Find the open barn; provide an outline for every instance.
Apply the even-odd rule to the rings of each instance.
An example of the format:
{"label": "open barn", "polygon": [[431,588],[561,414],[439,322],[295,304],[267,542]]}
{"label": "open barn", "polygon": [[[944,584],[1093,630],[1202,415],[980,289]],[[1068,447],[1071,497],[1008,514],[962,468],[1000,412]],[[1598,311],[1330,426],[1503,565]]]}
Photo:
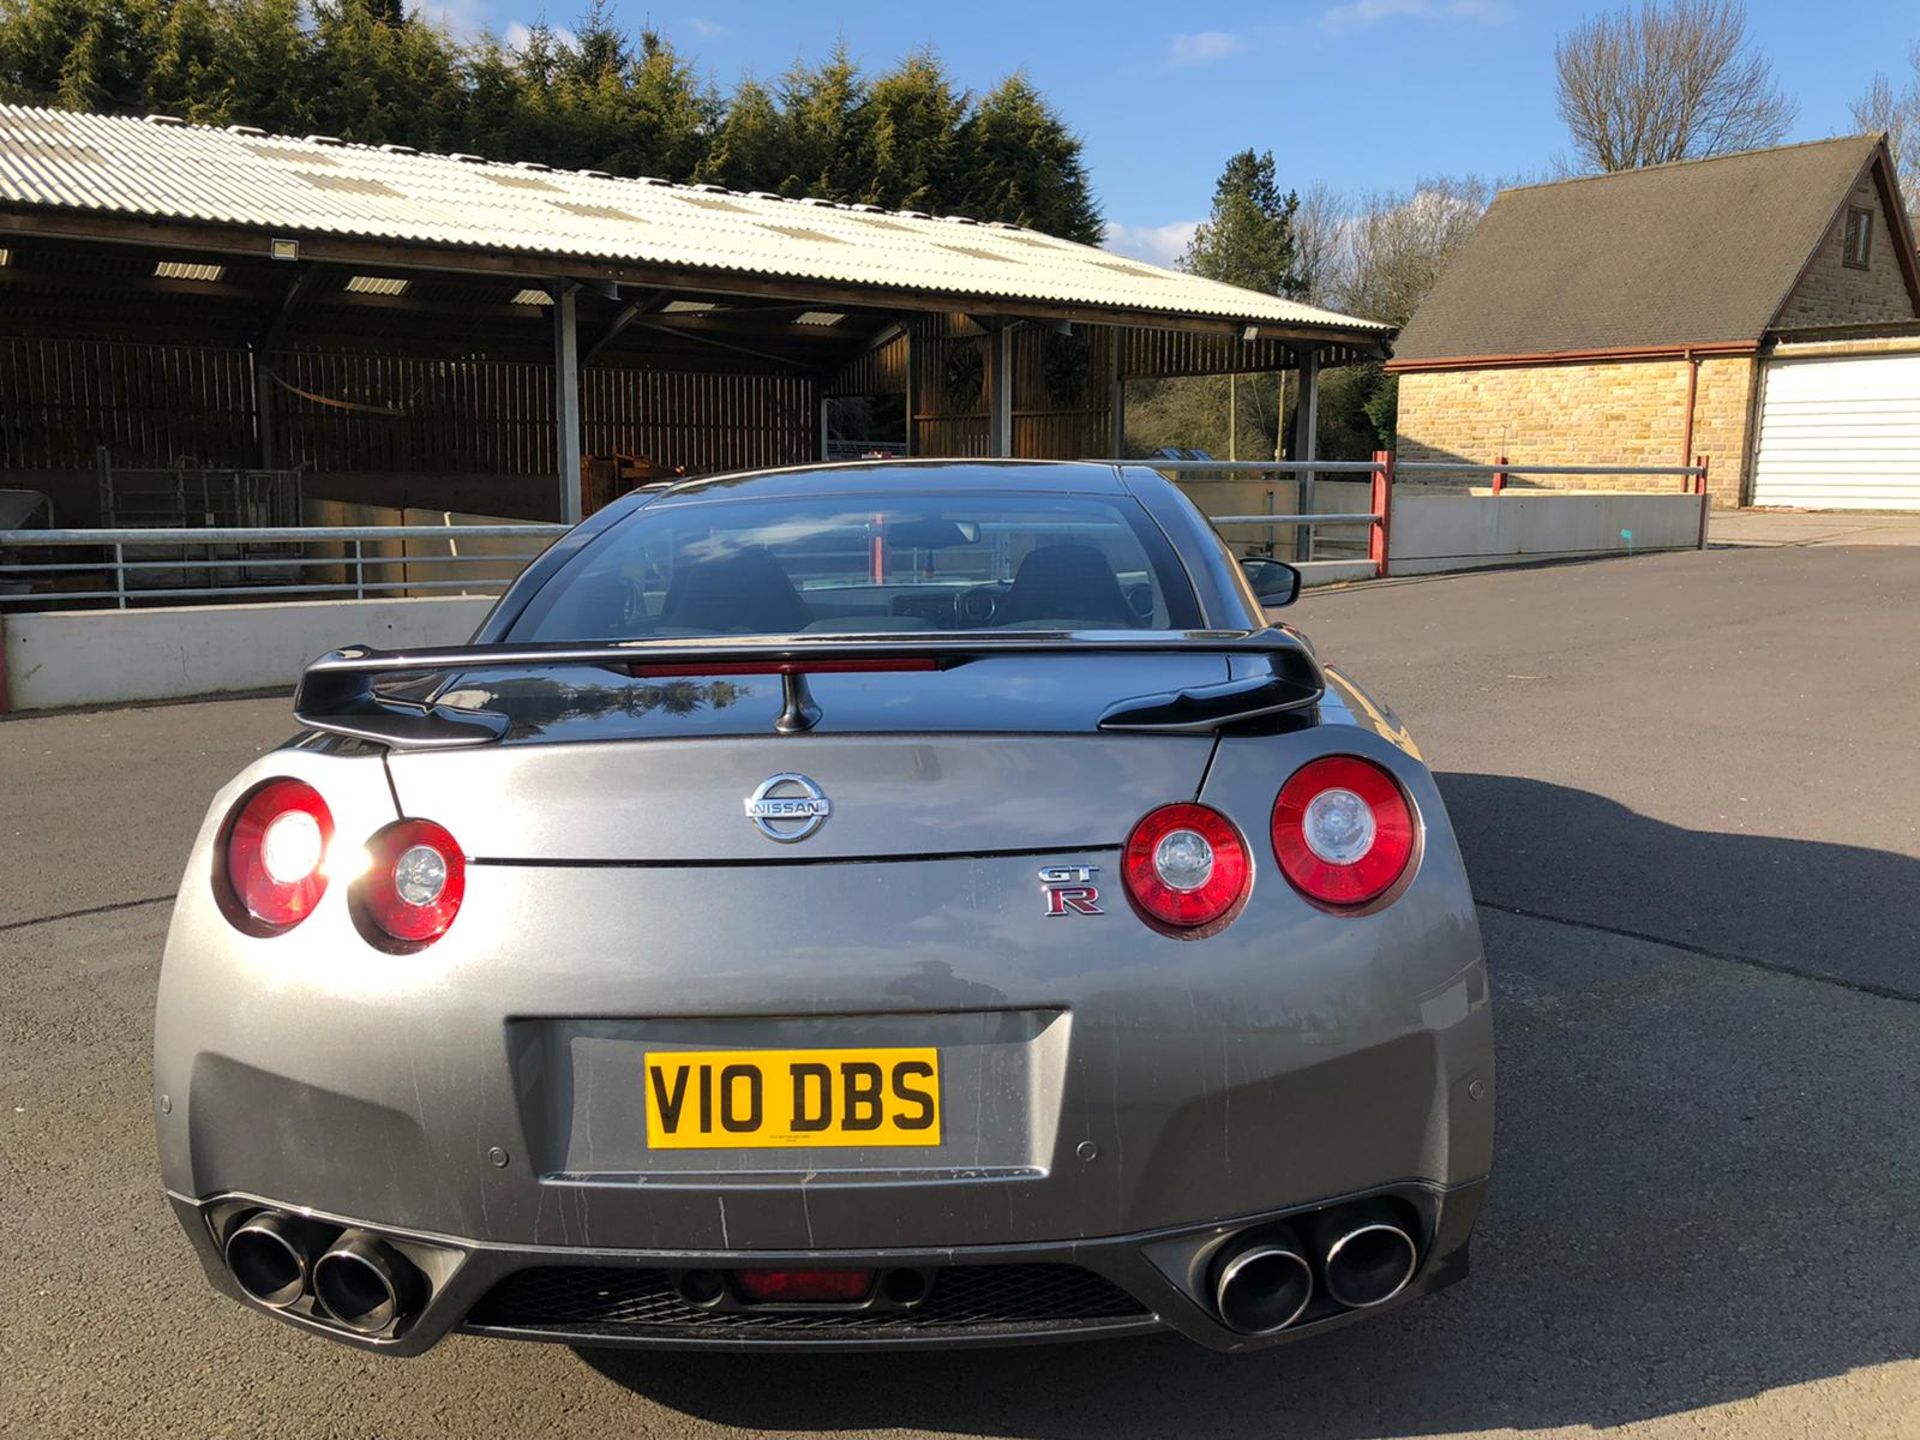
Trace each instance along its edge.
{"label": "open barn", "polygon": [[[1165,269],[1011,225],[513,162],[144,119],[0,106],[0,486],[43,492],[59,525],[299,523],[321,501],[535,520],[572,520],[647,479],[869,455],[1083,457],[1122,454],[1127,380],[1297,370],[1309,400],[1320,368],[1385,355],[1390,327]],[[1313,459],[1310,422],[1296,448]]]}

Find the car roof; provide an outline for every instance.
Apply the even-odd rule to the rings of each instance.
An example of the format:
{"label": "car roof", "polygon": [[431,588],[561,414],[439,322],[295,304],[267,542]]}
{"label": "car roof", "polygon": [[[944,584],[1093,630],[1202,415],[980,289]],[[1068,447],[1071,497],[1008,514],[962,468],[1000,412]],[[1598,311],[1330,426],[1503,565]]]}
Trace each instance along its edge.
{"label": "car roof", "polygon": [[706,477],[682,482],[647,498],[647,508],[722,500],[838,494],[943,491],[1023,491],[1112,495],[1126,492],[1117,465],[1099,461],[1015,460],[890,459],[877,461],[837,462]]}

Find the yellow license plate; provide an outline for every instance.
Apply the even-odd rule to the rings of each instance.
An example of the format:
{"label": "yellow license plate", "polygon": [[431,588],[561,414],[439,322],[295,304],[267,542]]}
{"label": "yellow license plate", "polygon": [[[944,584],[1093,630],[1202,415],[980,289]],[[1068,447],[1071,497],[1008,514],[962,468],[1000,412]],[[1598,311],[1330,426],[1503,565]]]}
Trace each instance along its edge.
{"label": "yellow license plate", "polygon": [[941,1144],[941,1084],[939,1050],[933,1048],[649,1052],[645,1058],[647,1142],[650,1149],[696,1149],[895,1146],[932,1147]]}

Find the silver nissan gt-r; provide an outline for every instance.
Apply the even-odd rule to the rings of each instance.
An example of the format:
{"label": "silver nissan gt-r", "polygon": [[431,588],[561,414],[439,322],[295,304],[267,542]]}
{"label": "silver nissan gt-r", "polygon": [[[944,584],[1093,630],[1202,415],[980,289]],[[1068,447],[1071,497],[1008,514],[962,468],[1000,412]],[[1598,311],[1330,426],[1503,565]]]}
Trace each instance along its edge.
{"label": "silver nissan gt-r", "polygon": [[216,1288],[310,1332],[393,1355],[421,1352],[452,1330],[574,1344],[757,1348],[990,1343],[1173,1330],[1224,1351],[1320,1331],[1461,1279],[1491,1160],[1493,1062],[1486,973],[1467,877],[1432,778],[1402,725],[1266,612],[1293,599],[1298,574],[1272,560],[1238,560],[1181,492],[1153,470],[1091,463],[898,462],[735,475],[627,497],[578,526],[525,571],[465,647],[397,653],[345,648],[307,668],[294,705],[303,730],[216,795],[188,862],[165,952],[154,1055],[159,1149],[170,1199]]}

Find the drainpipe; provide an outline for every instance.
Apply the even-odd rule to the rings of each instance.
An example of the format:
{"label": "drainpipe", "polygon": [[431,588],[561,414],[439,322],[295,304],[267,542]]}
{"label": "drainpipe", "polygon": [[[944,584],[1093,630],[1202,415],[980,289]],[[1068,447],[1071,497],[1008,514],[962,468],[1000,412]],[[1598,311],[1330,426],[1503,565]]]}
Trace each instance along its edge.
{"label": "drainpipe", "polygon": [[1680,463],[1686,465],[1693,465],[1695,416],[1700,360],[1690,347],[1683,352],[1684,359],[1688,367],[1687,392]]}

